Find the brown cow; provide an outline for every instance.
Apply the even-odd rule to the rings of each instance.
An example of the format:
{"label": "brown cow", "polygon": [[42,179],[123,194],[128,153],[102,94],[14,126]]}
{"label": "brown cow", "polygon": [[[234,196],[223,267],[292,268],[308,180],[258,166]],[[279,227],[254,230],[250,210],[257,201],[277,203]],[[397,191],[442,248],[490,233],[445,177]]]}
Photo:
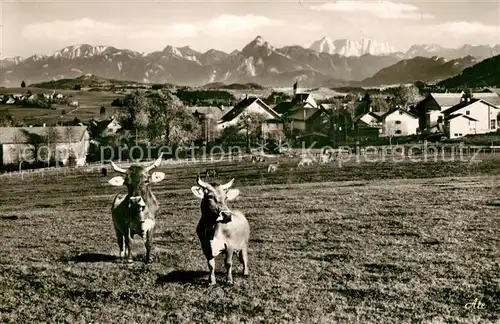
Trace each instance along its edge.
{"label": "brown cow", "polygon": [[125,184],[128,191],[128,195],[118,194],[115,198],[112,205],[112,218],[122,259],[126,253],[128,262],[132,262],[131,243],[134,235],[138,235],[145,240],[146,253],[144,262],[148,263],[152,261],[151,254],[151,248],[156,216],[159,210],[159,205],[154,195],[148,186],[149,183],[156,183],[162,181],[165,177],[165,173],[161,172],[155,172],[149,175],[149,171],[161,165],[161,156],[151,165],[146,167],[138,165],[132,165],[128,169],[124,169],[111,162],[111,165],[115,171],[126,175],[125,177],[119,176],[110,179],[109,183],[114,186],[121,186]]}

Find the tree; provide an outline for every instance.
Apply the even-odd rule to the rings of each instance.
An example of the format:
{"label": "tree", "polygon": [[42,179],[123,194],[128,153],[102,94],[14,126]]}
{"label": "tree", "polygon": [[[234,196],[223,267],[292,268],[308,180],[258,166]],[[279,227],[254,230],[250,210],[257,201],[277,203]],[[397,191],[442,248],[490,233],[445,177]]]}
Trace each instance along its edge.
{"label": "tree", "polygon": [[150,102],[143,93],[137,91],[133,93],[126,96],[123,102],[123,104],[119,109],[117,115],[117,119],[123,126],[125,130],[129,130],[132,132],[132,136],[136,139],[146,131],[148,123],[148,114]]}
{"label": "tree", "polygon": [[18,164],[18,171],[21,172],[22,168],[22,164],[24,161],[24,152],[26,139],[21,132],[16,132],[13,139],[14,144],[11,148],[12,160]]}
{"label": "tree", "polygon": [[74,86],[74,90],[81,90],[81,85],[79,84],[75,84]]}
{"label": "tree", "polygon": [[13,116],[9,113],[5,114],[0,115],[0,127],[13,127],[15,123]]}
{"label": "tree", "polygon": [[24,80],[21,82],[21,88],[25,88],[26,86],[26,84]]}
{"label": "tree", "polygon": [[373,111],[378,112],[385,112],[389,111],[390,107],[388,102],[386,101],[384,97],[380,96],[375,96],[370,100],[372,101],[371,105],[373,109]]}
{"label": "tree", "polygon": [[354,111],[356,116],[358,116],[364,114],[368,112],[370,107],[372,104],[372,99],[369,93],[367,91],[359,103],[356,106],[355,111]]}
{"label": "tree", "polygon": [[247,149],[249,150],[251,141],[257,141],[262,135],[262,125],[265,119],[261,114],[255,113],[250,113],[242,115],[237,124],[240,130],[246,130],[247,145]]}
{"label": "tree", "polygon": [[404,108],[402,109],[409,110],[411,106],[416,104],[422,100],[423,98],[418,89],[417,86],[413,85],[406,86],[402,85],[395,89],[395,92],[393,98],[393,104],[397,107]]}
{"label": "tree", "polygon": [[59,142],[60,138],[59,134],[56,128],[50,126],[46,127],[41,139],[41,144],[43,144],[43,150],[39,154],[40,158],[46,162],[50,166],[51,161],[55,161],[56,157],[56,153],[57,143]]}
{"label": "tree", "polygon": [[170,92],[167,92],[155,98],[151,98],[151,103],[149,106],[149,120],[147,128],[149,137],[151,141],[165,143],[174,146],[180,146],[185,145],[195,140],[200,138],[201,132],[201,126],[199,122],[184,106],[180,99]]}
{"label": "tree", "polygon": [[101,118],[105,117],[106,113],[106,110],[104,106],[101,106],[100,110],[100,114]]}

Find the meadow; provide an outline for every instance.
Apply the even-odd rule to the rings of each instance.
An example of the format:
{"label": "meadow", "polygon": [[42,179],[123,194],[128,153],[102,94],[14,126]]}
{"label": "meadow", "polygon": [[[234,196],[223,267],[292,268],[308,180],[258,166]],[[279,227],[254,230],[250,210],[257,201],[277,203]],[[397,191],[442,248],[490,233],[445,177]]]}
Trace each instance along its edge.
{"label": "meadow", "polygon": [[242,266],[235,260],[235,286],[225,285],[223,257],[217,260],[217,287],[207,287],[207,266],[195,234],[195,228],[200,215],[199,202],[190,191],[197,173],[213,165],[163,166],[158,169],[167,173],[166,179],[152,188],[162,206],[153,245],[154,263],[146,265],[141,262],[144,251],[142,240],[137,238],[134,243],[135,263],[125,264],[116,259],[118,250],[110,216],[110,206],[114,195],[125,191],[107,184],[112,172],[104,179],[99,172],[72,171],[18,176],[3,176],[0,215],[0,318],[5,322],[129,323],[134,322],[163,323],[277,323],[292,322],[315,323],[492,323],[500,321],[500,237],[498,156],[491,154],[474,163],[460,162],[394,163],[388,162],[317,166],[298,170],[290,163],[283,162],[277,173],[266,174],[267,164],[258,165],[242,161],[215,166],[221,170],[220,183],[236,178],[233,187],[240,189],[241,195],[230,206],[245,212],[250,224],[249,263],[250,277],[241,276]]}
{"label": "meadow", "polygon": [[[79,102],[78,108],[60,104],[52,104],[53,109],[39,108],[30,108],[14,105],[0,104],[0,113],[9,113],[13,116],[15,120],[23,121],[28,124],[33,123],[49,123],[70,121],[77,118],[83,121],[100,117],[100,107],[105,106],[107,116],[113,115],[117,108],[111,106],[112,101],[118,98],[123,98],[124,94],[116,94],[111,92],[101,91],[56,90],[56,91],[70,97],[70,100],[75,100]],[[44,89],[28,87],[26,88],[0,88],[0,94],[26,93],[28,90],[35,94],[43,93],[48,94],[52,93],[52,89]]]}

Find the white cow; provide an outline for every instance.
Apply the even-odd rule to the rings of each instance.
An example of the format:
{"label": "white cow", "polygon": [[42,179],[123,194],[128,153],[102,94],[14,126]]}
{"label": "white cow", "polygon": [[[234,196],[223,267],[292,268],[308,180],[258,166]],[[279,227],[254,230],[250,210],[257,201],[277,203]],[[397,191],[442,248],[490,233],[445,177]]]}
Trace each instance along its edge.
{"label": "white cow", "polygon": [[215,270],[215,259],[221,252],[225,252],[225,263],[227,271],[227,283],[233,284],[232,271],[232,258],[234,252],[239,252],[239,257],[244,267],[243,275],[248,276],[249,272],[248,267],[248,244],[250,232],[250,228],[248,222],[243,213],[239,211],[229,209],[225,202],[235,199],[239,194],[239,189],[230,189],[235,179],[223,185],[212,184],[202,181],[198,175],[197,180],[197,185],[190,188],[195,196],[201,200],[201,217],[198,223],[196,231],[201,244],[202,249],[207,261],[210,274],[210,285],[216,285]]}

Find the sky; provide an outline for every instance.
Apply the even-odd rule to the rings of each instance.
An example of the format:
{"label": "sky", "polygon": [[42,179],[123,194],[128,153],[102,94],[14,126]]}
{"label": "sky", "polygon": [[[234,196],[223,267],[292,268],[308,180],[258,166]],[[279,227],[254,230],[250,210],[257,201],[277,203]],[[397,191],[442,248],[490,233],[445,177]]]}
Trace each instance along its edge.
{"label": "sky", "polygon": [[334,39],[357,39],[366,38],[389,43],[398,50],[405,51],[412,45],[436,43],[446,47],[458,47],[464,44],[500,44],[500,0],[380,1],[333,1],[325,2],[306,0],[264,0],[229,1],[157,0],[153,1],[109,0],[105,1],[87,0],[45,0],[0,0],[0,57],[22,56],[27,57],[36,54],[50,54],[66,46],[78,44],[106,45],[143,52],[159,51],[169,45],[181,47],[186,45],[203,52],[212,48],[230,52],[243,47],[259,35],[275,47],[290,45],[307,46],[324,36]]}

